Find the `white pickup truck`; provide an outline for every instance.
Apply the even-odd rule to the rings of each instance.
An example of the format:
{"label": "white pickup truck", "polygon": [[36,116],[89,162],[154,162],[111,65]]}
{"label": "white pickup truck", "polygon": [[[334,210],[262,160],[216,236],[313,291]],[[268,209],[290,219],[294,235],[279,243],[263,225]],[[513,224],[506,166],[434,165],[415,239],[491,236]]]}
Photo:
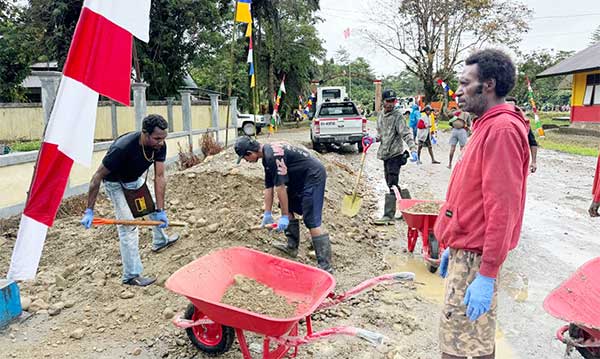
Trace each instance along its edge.
{"label": "white pickup truck", "polygon": [[242,135],[253,136],[255,133],[258,134],[262,131],[260,130],[267,125],[265,115],[261,115],[245,114],[238,113],[236,126],[238,130],[238,134]]}
{"label": "white pickup truck", "polygon": [[311,130],[310,132],[313,149],[320,151],[324,145],[328,145],[332,144],[341,145],[345,143],[356,144],[360,153],[363,149],[362,142],[362,138],[367,135],[367,119],[360,114],[355,104],[351,101],[340,101],[338,102],[323,102],[318,106],[314,117],[311,124]]}

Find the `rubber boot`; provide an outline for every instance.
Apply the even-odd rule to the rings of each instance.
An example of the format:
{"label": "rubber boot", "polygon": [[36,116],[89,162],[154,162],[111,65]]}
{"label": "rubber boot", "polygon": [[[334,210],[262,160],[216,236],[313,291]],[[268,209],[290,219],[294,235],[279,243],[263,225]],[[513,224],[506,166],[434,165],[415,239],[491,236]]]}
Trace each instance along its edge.
{"label": "rubber boot", "polygon": [[[412,198],[408,189],[404,188],[402,189],[400,189],[400,195],[401,199],[410,199]],[[403,218],[401,212],[397,212],[395,218],[397,220],[402,220]]]}
{"label": "rubber boot", "polygon": [[389,224],[395,220],[396,206],[396,198],[394,194],[389,193],[385,195],[384,212],[383,216],[381,218],[374,221],[374,224],[379,225],[384,225]]}
{"label": "rubber boot", "polygon": [[319,268],[333,274],[333,269],[331,263],[331,259],[332,255],[330,239],[329,238],[329,234],[323,234],[318,236],[312,237],[312,241],[316,256],[318,265]]}
{"label": "rubber boot", "polygon": [[295,258],[298,254],[298,249],[300,240],[300,236],[299,219],[292,219],[289,224],[287,228],[284,232],[287,238],[287,244],[283,243],[273,243],[273,247],[285,253],[291,257]]}

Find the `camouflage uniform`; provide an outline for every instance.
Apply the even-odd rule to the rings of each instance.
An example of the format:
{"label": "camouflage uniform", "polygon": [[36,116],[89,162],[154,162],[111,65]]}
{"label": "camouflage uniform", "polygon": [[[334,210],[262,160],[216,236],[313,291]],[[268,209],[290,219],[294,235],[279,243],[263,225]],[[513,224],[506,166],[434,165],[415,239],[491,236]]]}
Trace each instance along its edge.
{"label": "camouflage uniform", "polygon": [[377,155],[377,158],[381,160],[385,160],[402,155],[405,150],[404,147],[403,140],[407,143],[411,151],[416,151],[415,143],[412,134],[412,130],[407,125],[403,116],[399,109],[395,109],[388,113],[380,112],[377,121],[377,130],[381,140]]}
{"label": "camouflage uniform", "polygon": [[481,255],[473,252],[451,248],[449,257],[448,272],[445,285],[445,299],[440,324],[440,348],[443,353],[464,357],[475,357],[489,355],[494,352],[495,344],[497,297],[497,285],[495,285],[493,298],[490,311],[484,314],[474,322],[470,321],[466,314],[466,307],[463,303],[467,287],[475,278],[479,270],[481,262]]}

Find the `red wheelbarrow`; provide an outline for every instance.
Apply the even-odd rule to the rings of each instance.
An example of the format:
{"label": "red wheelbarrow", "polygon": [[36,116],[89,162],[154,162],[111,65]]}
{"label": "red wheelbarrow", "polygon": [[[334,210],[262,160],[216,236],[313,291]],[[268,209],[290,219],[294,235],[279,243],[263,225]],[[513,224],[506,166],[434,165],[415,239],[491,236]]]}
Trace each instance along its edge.
{"label": "red wheelbarrow", "polygon": [[410,253],[413,253],[420,233],[422,240],[422,254],[428,269],[432,273],[436,272],[440,262],[440,254],[444,251],[444,247],[435,237],[433,231],[433,227],[437,218],[437,214],[417,214],[406,211],[415,204],[428,202],[439,203],[443,203],[443,201],[408,199],[402,199],[397,187],[394,186],[393,189],[395,193],[397,206],[397,211],[400,211],[408,227],[407,232],[407,248]]}
{"label": "red wheelbarrow", "polygon": [[[244,359],[252,359],[243,331],[249,331],[264,335],[262,359],[279,359],[285,356],[296,357],[298,346],[336,335],[356,336],[369,342],[374,345],[380,344],[384,338],[381,334],[354,327],[335,327],[313,333],[311,314],[316,311],[331,307],[383,282],[414,280],[414,273],[406,272],[383,275],[366,281],[340,295],[334,294],[335,280],[330,274],[320,269],[243,247],[235,247],[217,251],[197,259],[178,270],[167,281],[165,285],[169,290],[188,298],[191,302],[183,316],[179,315],[174,318],[173,322],[177,327],[185,329],[191,342],[200,350],[211,356],[222,354],[230,349],[235,335],[237,337]],[[291,303],[297,303],[295,315],[289,318],[274,318],[221,303],[221,299],[227,289],[233,283],[236,273],[251,278],[272,288],[276,294],[282,295]],[[304,335],[299,334],[299,323],[302,319],[306,324],[306,331]]]}
{"label": "red wheelbarrow", "polygon": [[589,261],[582,266],[571,276],[545,298],[543,305],[545,310],[553,316],[570,323],[559,328],[556,334],[557,339],[566,344],[568,353],[575,347],[585,359],[600,359],[600,280],[600,257]]}

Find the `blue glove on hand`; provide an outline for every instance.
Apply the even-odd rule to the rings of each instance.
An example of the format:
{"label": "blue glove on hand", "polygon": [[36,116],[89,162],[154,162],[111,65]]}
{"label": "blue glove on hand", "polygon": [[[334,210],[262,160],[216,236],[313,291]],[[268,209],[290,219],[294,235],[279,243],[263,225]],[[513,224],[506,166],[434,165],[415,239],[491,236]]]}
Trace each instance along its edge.
{"label": "blue glove on hand", "polygon": [[163,229],[168,227],[169,222],[165,210],[160,210],[155,212],[155,216],[156,220],[163,222],[163,224],[161,224],[157,227]]}
{"label": "blue glove on hand", "polygon": [[92,209],[88,208],[85,211],[81,221],[79,222],[87,229],[89,229],[91,227],[94,215],[94,213]]}
{"label": "blue glove on hand", "polygon": [[495,278],[486,277],[478,273],[474,281],[468,286],[463,303],[468,307],[466,313],[470,320],[473,321],[477,320],[480,316],[489,311],[492,303],[494,290]]}
{"label": "blue glove on hand", "polygon": [[442,278],[446,278],[447,276],[448,265],[449,257],[449,248],[446,248],[442,254],[439,269],[439,274]]}
{"label": "blue glove on hand", "polygon": [[419,159],[417,153],[418,152],[412,151],[411,154],[411,161],[413,162],[417,162]]}
{"label": "blue glove on hand", "polygon": [[282,215],[279,220],[277,226],[277,231],[282,232],[286,230],[289,225],[289,217],[286,215]]}
{"label": "blue glove on hand", "polygon": [[265,211],[263,217],[261,224],[261,227],[264,227],[269,224],[274,223],[274,222],[271,211]]}

